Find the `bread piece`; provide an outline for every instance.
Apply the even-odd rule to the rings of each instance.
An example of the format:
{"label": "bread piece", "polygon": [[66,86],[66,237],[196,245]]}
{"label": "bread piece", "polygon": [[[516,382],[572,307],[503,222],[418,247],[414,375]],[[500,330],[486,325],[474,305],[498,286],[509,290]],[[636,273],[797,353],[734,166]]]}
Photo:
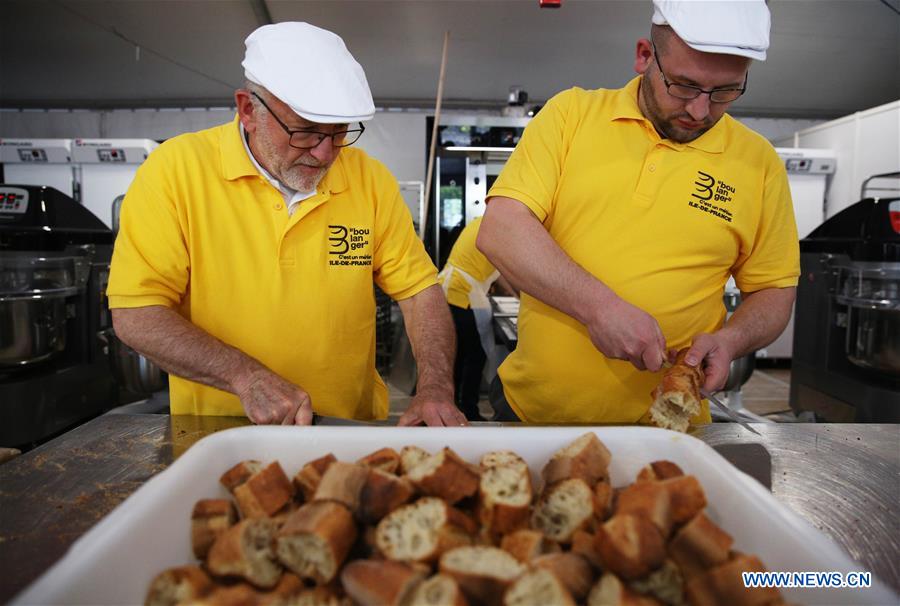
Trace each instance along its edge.
{"label": "bread piece", "polygon": [[442,574],[437,574],[424,581],[414,588],[403,602],[403,606],[468,606],[468,602],[454,577]]}
{"label": "bread piece", "polygon": [[225,531],[210,548],[206,562],[208,570],[217,576],[238,576],[257,587],[266,588],[274,587],[281,577],[282,567],[275,561],[272,544],[276,530],[276,523],[269,518],[251,518],[242,521]]}
{"label": "bread piece", "polygon": [[566,589],[561,581],[549,571],[539,569],[526,572],[519,577],[505,592],[502,602],[504,606],[575,606],[576,602]]}
{"label": "bread piece", "polygon": [[485,546],[466,546],[449,550],[441,556],[439,564],[440,572],[455,578],[465,595],[470,601],[493,604],[498,602],[506,589],[514,579],[525,571],[525,567],[507,552],[495,547]]}
{"label": "bread piece", "polygon": [[479,486],[479,475],[473,468],[449,448],[445,448],[437,453],[426,458],[407,472],[406,476],[423,494],[442,498],[452,505],[464,498],[474,495],[477,491]]}
{"label": "bread piece", "polygon": [[393,448],[385,447],[367,455],[359,459],[356,463],[368,467],[378,469],[392,474],[396,474],[400,467],[400,455]]}
{"label": "bread piece", "polygon": [[540,531],[529,529],[522,529],[503,536],[500,548],[506,551],[523,564],[528,564],[535,558],[543,554],[559,552],[561,548],[557,542],[549,539]]}
{"label": "bread piece", "polygon": [[360,493],[360,504],[356,514],[363,523],[374,524],[381,520],[384,516],[411,500],[415,494],[415,488],[408,480],[377,468],[373,468],[369,471],[365,482]]}
{"label": "bread piece", "polygon": [[471,544],[477,526],[466,515],[449,505],[444,500],[434,497],[424,497],[411,504],[402,506],[384,517],[377,526],[375,540],[378,549],[387,559],[416,562],[434,562],[444,551],[458,546]]}
{"label": "bread piece", "polygon": [[294,492],[292,485],[278,462],[276,461],[259,470],[234,489],[233,493],[243,517],[247,518],[270,517],[291,502]]}
{"label": "bread piece", "polygon": [[673,523],[679,525],[690,520],[707,506],[707,501],[702,487],[696,477],[691,475],[685,475],[661,481],[658,483],[669,492],[671,509],[671,515]]}
{"label": "bread piece", "polygon": [[254,474],[261,470],[264,467],[260,461],[252,460],[247,460],[239,463],[228,470],[220,477],[220,482],[229,492],[233,493],[236,488],[245,482]]}
{"label": "bread piece", "polygon": [[337,460],[332,453],[326,455],[309,462],[303,466],[293,479],[293,484],[306,502],[312,500],[322,476],[330,465]]}
{"label": "bread piece", "polygon": [[674,534],[668,546],[669,555],[682,570],[684,576],[689,578],[710,568],[714,567],[727,561],[733,542],[732,537],[709,519],[702,511]]}
{"label": "bread piece", "polygon": [[505,467],[509,466],[518,467],[525,467],[527,470],[527,463],[515,452],[508,450],[501,450],[497,451],[492,451],[485,454],[481,457],[479,464],[482,469],[487,469],[493,467]]}
{"label": "bread piece", "polygon": [[653,461],[640,470],[635,481],[642,481],[663,480],[684,475],[684,473],[678,465],[668,460]]}
{"label": "bread piece", "polygon": [[483,528],[493,536],[503,535],[527,526],[530,515],[530,508],[532,497],[531,475],[526,465],[511,464],[487,467],[482,471],[479,484],[477,514]]}
{"label": "bread piece", "polygon": [[672,526],[672,515],[670,503],[670,491],[660,482],[637,482],[622,489],[618,494],[615,510],[615,514],[632,514],[647,517],[657,528],[665,539],[667,538]]}
{"label": "bread piece", "polygon": [[602,481],[596,484],[593,489],[594,495],[594,512],[596,517],[601,521],[605,521],[611,515],[613,506],[613,496],[615,492],[611,485],[608,482]]}
{"label": "bread piece", "polygon": [[767,570],[756,556],[743,554],[702,574],[692,577],[686,584],[685,591],[688,602],[693,606],[714,606],[725,604],[736,606],[757,606],[779,601],[781,597],[777,589],[770,587],[746,588],[743,583],[741,572],[763,572]]}
{"label": "bread piece", "polygon": [[407,474],[415,467],[431,455],[423,449],[417,446],[404,446],[400,452],[400,473],[404,475]]}
{"label": "bread piece", "polygon": [[370,468],[357,464],[336,461],[329,466],[322,476],[313,497],[313,501],[329,500],[338,502],[344,505],[354,514],[358,511],[360,504],[360,496],[364,485],[369,477]]}
{"label": "bread piece", "polygon": [[576,478],[583,479],[591,488],[597,481],[608,479],[608,467],[611,456],[610,452],[594,433],[589,432],[582,435],[570,444],[554,453],[550,460],[542,470],[541,475],[545,483],[545,487],[560,481]]}
{"label": "bread piece", "polygon": [[577,601],[581,601],[588,593],[594,581],[594,573],[593,569],[586,559],[580,555],[569,552],[540,555],[532,561],[532,567],[550,571],[563,585],[569,594]]}
{"label": "bread piece", "polygon": [[684,586],[683,575],[675,563],[670,560],[665,560],[661,566],[645,577],[635,580],[630,583],[631,588],[644,595],[651,595],[666,604],[679,605],[684,604]]}
{"label": "bread piece", "polygon": [[596,546],[604,568],[617,574],[627,580],[634,580],[645,576],[660,566],[665,558],[664,544],[661,534],[651,521],[644,517],[632,515],[615,515],[598,528],[595,538]]}
{"label": "bread piece", "polygon": [[168,569],[158,574],[151,582],[144,602],[145,606],[172,606],[197,599],[209,592],[213,587],[213,583],[209,576],[197,565],[187,565]]}
{"label": "bread piece", "polygon": [[690,348],[685,348],[678,352],[675,363],[665,372],[660,383],[652,392],[653,403],[649,410],[650,421],[653,425],[682,432],[686,432],[689,426],[690,418],[700,413],[701,396],[699,391],[703,384],[705,379],[703,371],[699,366],[695,367],[687,365],[684,360]]}
{"label": "bread piece", "polygon": [[404,597],[427,575],[406,563],[389,560],[355,560],[346,564],[340,574],[341,583],[344,590],[353,601],[361,606],[389,606],[402,604]]}
{"label": "bread piece", "polygon": [[661,602],[651,597],[642,595],[630,589],[614,574],[607,572],[595,584],[588,595],[587,606],[662,606]]}
{"label": "bread piece", "polygon": [[201,499],[194,506],[191,518],[191,531],[192,549],[196,558],[201,560],[205,559],[210,548],[215,541],[222,533],[236,523],[237,515],[233,503],[227,499]]}
{"label": "bread piece", "polygon": [[586,481],[580,478],[573,478],[556,483],[545,490],[536,504],[532,516],[532,527],[542,532],[548,537],[562,543],[569,543],[574,532],[587,526],[591,521],[594,511],[594,498],[592,490]]}
{"label": "bread piece", "polygon": [[275,541],[275,552],[278,559],[283,565],[303,579],[310,579],[319,584],[327,583],[336,577],[357,536],[357,530],[351,513],[343,504],[332,501],[314,501],[303,506],[289,515],[284,524],[278,532]]}
{"label": "bread piece", "polygon": [[603,569],[602,561],[597,548],[594,535],[584,530],[578,530],[573,534],[570,552],[580,555],[598,571]]}

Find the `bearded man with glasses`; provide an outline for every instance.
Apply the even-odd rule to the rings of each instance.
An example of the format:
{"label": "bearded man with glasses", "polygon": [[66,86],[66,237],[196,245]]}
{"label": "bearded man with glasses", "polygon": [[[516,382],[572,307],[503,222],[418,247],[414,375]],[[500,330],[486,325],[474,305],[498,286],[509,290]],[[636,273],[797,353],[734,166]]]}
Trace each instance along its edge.
{"label": "bearded man with glasses", "polygon": [[313,412],[351,419],[385,419],[388,414],[388,390],[375,369],[375,307],[373,282],[399,302],[418,367],[417,391],[400,424],[465,425],[465,417],[453,404],[454,329],[435,269],[416,234],[396,181],[383,165],[354,147],[375,111],[365,73],[337,35],[305,23],[288,22],[260,27],[245,40],[244,84],[234,95],[238,114],[230,124],[176,137],[162,144],[141,167],[124,200],[107,293],[117,336],[170,373],[170,413],[248,417],[253,423],[310,424]]}
{"label": "bearded man with glasses", "polygon": [[[651,392],[661,379],[660,370],[676,350],[688,347],[687,364],[705,369],[705,390],[714,391],[725,385],[731,361],[770,343],[783,331],[791,312],[799,270],[799,245],[785,169],[769,142],[726,114],[728,107],[746,92],[751,60],[765,60],[771,19],[764,0],[702,1],[655,0],[650,36],[637,41],[634,69],[640,75],[619,90],[572,88],[553,97],[533,120],[490,191],[477,243],[490,262],[521,292],[518,345],[499,369],[499,384],[491,387],[492,403],[500,419],[544,423],[666,423],[650,414]],[[743,293],[743,303],[727,323],[722,291],[731,276]],[[692,422],[710,422],[707,402]]]}

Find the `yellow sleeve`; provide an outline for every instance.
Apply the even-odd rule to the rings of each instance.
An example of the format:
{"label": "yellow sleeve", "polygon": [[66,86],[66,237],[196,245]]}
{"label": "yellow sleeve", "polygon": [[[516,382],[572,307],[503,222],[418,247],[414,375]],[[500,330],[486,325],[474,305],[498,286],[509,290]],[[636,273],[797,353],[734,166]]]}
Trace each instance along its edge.
{"label": "yellow sleeve", "polygon": [[756,235],[749,254],[738,262],[732,271],[737,285],[742,291],[752,292],[767,288],[779,288],[796,286],[800,271],[799,252],[799,242],[791,195],[785,169],[778,160],[773,149],[770,156],[772,167],[768,174],[764,188],[760,220]]}
{"label": "yellow sleeve", "polygon": [[174,197],[166,192],[166,182],[163,176],[164,161],[151,157],[141,166],[124,199],[120,220],[120,228],[114,248],[107,291],[110,308],[129,308],[159,305],[174,307],[179,305],[187,289],[190,267],[190,258]]}
{"label": "yellow sleeve", "polygon": [[411,215],[401,196],[396,180],[384,169],[385,175],[380,178],[379,188],[380,194],[375,217],[376,243],[373,256],[373,270],[375,283],[387,294],[396,300],[408,298],[437,283],[437,271],[426,251],[414,228]]}
{"label": "yellow sleeve", "polygon": [[571,89],[558,94],[548,101],[526,128],[521,139],[488,194],[488,198],[495,196],[509,197],[524,203],[542,222],[552,213],[555,194],[561,173],[567,146],[565,131],[566,120],[576,89]]}

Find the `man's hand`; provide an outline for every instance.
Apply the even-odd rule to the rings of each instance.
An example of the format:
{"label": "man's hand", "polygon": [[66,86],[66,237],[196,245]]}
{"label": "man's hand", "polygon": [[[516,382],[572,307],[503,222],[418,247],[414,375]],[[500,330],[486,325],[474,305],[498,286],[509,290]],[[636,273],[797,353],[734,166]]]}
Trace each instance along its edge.
{"label": "man's hand", "polygon": [[630,361],[639,370],[649,370],[655,372],[661,368],[666,358],[666,346],[665,339],[657,322],[652,316],[635,306],[612,294],[608,303],[597,306],[596,314],[587,326],[592,343],[602,353],[610,358]]}
{"label": "man's hand", "polygon": [[310,395],[299,387],[267,369],[256,369],[247,380],[239,382],[240,386],[234,391],[239,397],[249,419],[256,424],[310,425],[312,421],[312,409]]}
{"label": "man's hand", "polygon": [[727,381],[731,363],[734,357],[727,340],[719,332],[710,334],[702,333],[696,336],[685,358],[685,363],[691,366],[696,366],[702,362],[705,376],[704,389],[713,393],[722,389]]}
{"label": "man's hand", "polygon": [[413,398],[409,406],[398,421],[398,426],[407,426],[418,425],[424,422],[428,426],[464,426],[469,425],[464,415],[454,404],[452,398],[446,394],[422,392],[418,392]]}

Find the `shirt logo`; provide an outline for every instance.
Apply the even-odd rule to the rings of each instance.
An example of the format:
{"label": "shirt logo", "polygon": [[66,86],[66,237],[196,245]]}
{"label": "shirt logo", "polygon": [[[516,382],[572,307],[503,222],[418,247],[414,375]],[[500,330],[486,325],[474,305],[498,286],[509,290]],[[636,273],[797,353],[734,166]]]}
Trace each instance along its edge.
{"label": "shirt logo", "polygon": [[371,254],[363,254],[361,250],[368,247],[370,239],[370,229],[339,225],[329,225],[328,249],[329,257],[328,262],[330,266],[372,266]]}
{"label": "shirt logo", "polygon": [[698,170],[696,179],[693,183],[694,189],[691,195],[692,199],[688,201],[689,207],[694,208],[725,221],[729,223],[733,221],[732,211],[718,204],[727,204],[733,200],[736,192],[735,188],[722,180],[718,180],[710,174]]}

